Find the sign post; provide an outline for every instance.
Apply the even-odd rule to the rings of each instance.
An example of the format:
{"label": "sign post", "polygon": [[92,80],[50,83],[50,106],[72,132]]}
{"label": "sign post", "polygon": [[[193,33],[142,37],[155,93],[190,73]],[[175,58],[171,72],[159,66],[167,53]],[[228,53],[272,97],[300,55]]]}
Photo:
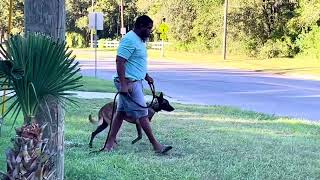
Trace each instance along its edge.
{"label": "sign post", "polygon": [[228,0],[225,0],[224,15],[224,28],[223,43],[223,59],[226,60],[227,56],[227,29],[228,23],[227,25],[228,17]]}
{"label": "sign post", "polygon": [[165,22],[165,18],[163,18],[163,22],[160,24],[159,28],[161,43],[161,57],[165,56],[164,55],[164,41],[168,39],[167,36],[167,32],[169,31],[169,27]]}
{"label": "sign post", "polygon": [[92,12],[94,13],[89,13],[89,28],[93,30],[95,30],[94,42],[92,42],[95,49],[95,78],[97,78],[97,48],[98,44],[97,39],[97,31],[99,30],[103,30],[103,20],[104,22],[103,13],[101,12]]}

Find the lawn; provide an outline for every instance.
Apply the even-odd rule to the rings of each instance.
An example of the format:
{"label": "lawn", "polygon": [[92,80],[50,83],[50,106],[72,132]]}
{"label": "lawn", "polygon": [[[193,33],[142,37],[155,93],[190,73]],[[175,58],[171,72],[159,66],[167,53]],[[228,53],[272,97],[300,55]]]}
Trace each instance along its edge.
{"label": "lawn", "polygon": [[[92,77],[84,76],[81,80],[82,87],[78,88],[78,91],[95,92],[104,92],[113,93],[117,92],[113,82],[108,80],[101,79]],[[152,95],[152,94],[151,90],[147,89],[145,89],[144,92],[147,95]]]}
{"label": "lawn", "polygon": [[[229,55],[227,60],[223,60],[221,55],[216,54],[200,53],[193,53],[170,51],[165,51],[165,56],[163,57],[160,56],[160,51],[154,50],[149,50],[148,53],[151,61],[165,61],[182,63],[193,64],[199,65],[204,67],[219,68],[231,68],[254,71],[259,72],[264,72],[277,74],[284,75],[296,75],[315,78],[320,80],[320,60],[315,58],[309,57],[300,56],[293,58],[285,58],[263,59],[258,59],[252,58],[245,56],[233,55]],[[93,49],[85,48],[87,49],[73,49],[79,60],[88,59],[94,59]],[[108,58],[114,58],[117,52],[113,49],[98,49],[98,60],[102,60]]]}
{"label": "lawn", "polygon": [[[66,111],[65,124],[65,173],[66,179],[84,180],[111,179],[320,179],[320,124],[311,122],[272,116],[254,112],[244,111],[235,108],[219,106],[203,106],[172,104],[177,110],[169,113],[163,112],[156,114],[152,122],[152,126],[155,134],[162,143],[175,146],[166,156],[155,155],[146,137],[134,145],[130,143],[136,136],[135,126],[125,122],[119,138],[119,144],[114,152],[108,153],[90,154],[91,151],[100,149],[104,143],[107,132],[100,133],[94,142],[94,149],[89,149],[88,143],[91,132],[97,127],[89,123],[88,116],[91,112],[95,117],[101,106],[111,99],[75,99],[79,102],[78,106],[68,106]],[[10,140],[14,136],[14,132],[11,128],[12,120],[6,120],[2,132],[0,148],[0,171],[5,171],[5,149],[11,145]],[[21,126],[21,116],[15,126]],[[93,83],[87,78],[88,84]]]}
{"label": "lawn", "polygon": [[117,92],[116,88],[114,87],[114,83],[111,81],[101,79],[97,78],[84,76],[81,80],[81,84],[84,85],[78,89],[79,91],[96,92]]}

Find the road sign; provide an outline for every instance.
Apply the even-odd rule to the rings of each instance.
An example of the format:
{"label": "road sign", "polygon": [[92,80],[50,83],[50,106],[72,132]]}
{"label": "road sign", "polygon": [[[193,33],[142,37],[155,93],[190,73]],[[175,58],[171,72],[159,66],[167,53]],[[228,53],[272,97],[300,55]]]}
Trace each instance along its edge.
{"label": "road sign", "polygon": [[165,23],[163,23],[165,22],[161,23],[159,27],[160,37],[161,40],[167,40],[167,34],[169,30],[169,26]]}
{"label": "road sign", "polygon": [[122,34],[120,35],[125,35],[126,33],[126,28],[121,28],[120,33]]}
{"label": "road sign", "polygon": [[103,13],[101,12],[92,12],[94,13],[89,13],[89,28],[95,30],[103,30],[103,20],[104,22]]}

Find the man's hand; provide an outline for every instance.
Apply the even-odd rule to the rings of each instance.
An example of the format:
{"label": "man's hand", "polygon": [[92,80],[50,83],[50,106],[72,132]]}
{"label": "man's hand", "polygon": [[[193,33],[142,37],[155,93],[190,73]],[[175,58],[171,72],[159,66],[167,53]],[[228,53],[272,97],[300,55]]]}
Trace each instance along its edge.
{"label": "man's hand", "polygon": [[125,82],[121,83],[120,84],[120,93],[128,93],[129,92],[127,83]]}
{"label": "man's hand", "polygon": [[153,78],[151,77],[147,74],[146,75],[145,79],[148,83],[149,84],[153,84],[154,82]]}

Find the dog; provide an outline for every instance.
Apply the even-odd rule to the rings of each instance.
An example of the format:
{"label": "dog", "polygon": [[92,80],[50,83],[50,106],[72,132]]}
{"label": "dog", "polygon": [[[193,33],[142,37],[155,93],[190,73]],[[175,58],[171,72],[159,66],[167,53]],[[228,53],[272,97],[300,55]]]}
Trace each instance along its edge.
{"label": "dog", "polygon": [[[99,124],[100,124],[95,131],[91,133],[91,139],[90,137],[89,147],[92,148],[92,144],[95,137],[98,134],[102,131],[107,128],[107,127],[111,122],[113,107],[114,106],[113,102],[112,102],[105,104],[99,111],[98,116],[99,120]],[[163,93],[161,92],[159,96],[155,96],[155,100],[151,105],[147,103],[149,107],[148,110],[148,115],[149,121],[151,121],[155,113],[156,113],[163,110],[169,112],[173,111],[174,109],[170,104],[168,100],[163,97]],[[132,145],[133,144],[139,141],[142,137],[141,126],[136,119],[126,118],[125,120],[130,123],[136,124],[137,134],[138,132],[138,137],[132,141]],[[94,124],[97,123],[92,117],[90,113],[89,117],[89,121]]]}

